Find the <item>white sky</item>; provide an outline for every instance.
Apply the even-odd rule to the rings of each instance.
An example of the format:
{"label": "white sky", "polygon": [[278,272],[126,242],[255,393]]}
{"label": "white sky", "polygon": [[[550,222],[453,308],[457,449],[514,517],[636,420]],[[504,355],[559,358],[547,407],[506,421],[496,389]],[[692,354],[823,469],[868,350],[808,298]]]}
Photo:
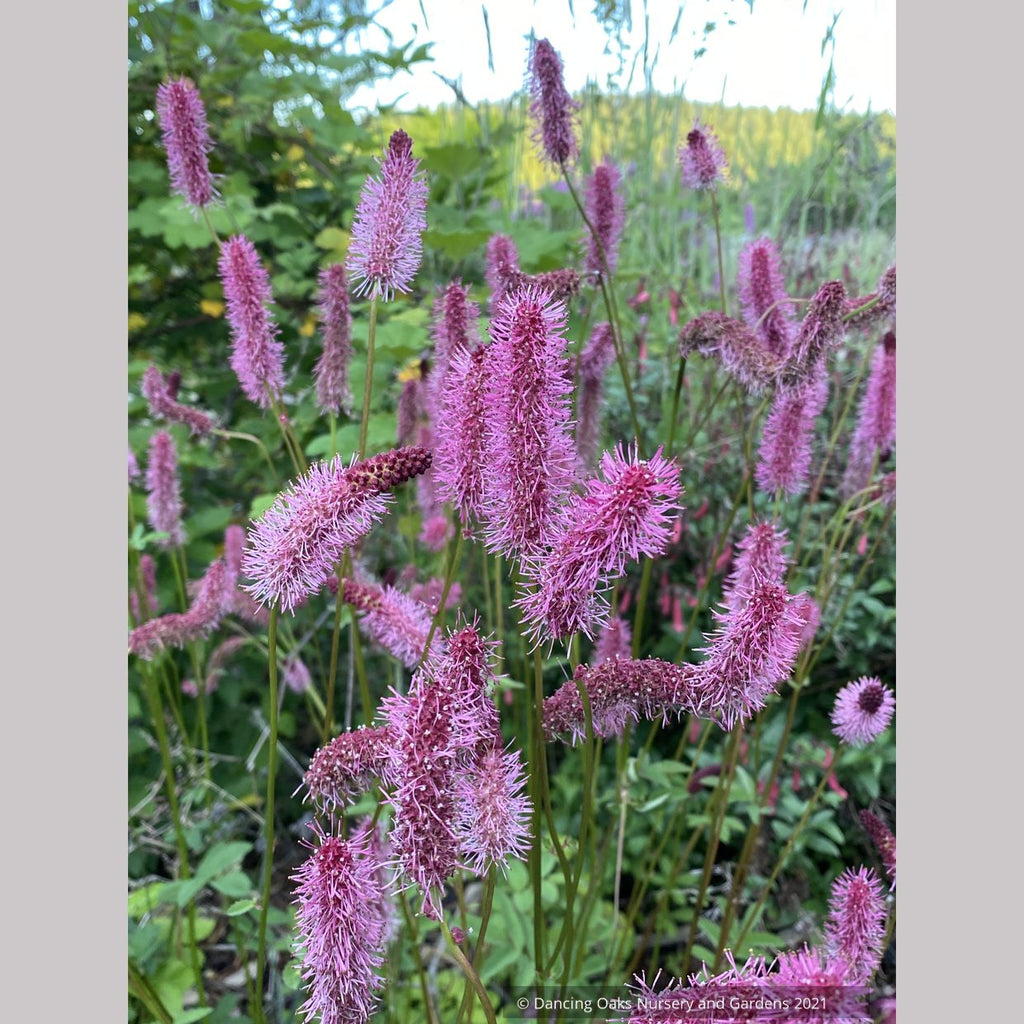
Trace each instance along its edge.
{"label": "white sky", "polygon": [[[835,60],[837,106],[853,111],[896,109],[896,0],[806,0],[806,14],[803,0],[754,0],[752,12],[744,0],[648,0],[649,50],[655,89],[668,93],[681,89],[688,100],[750,106],[816,108],[829,55],[821,50],[823,35],[837,13]],[[549,39],[564,61],[567,87],[573,92],[591,80],[602,86],[618,66],[614,55],[604,53],[607,38],[591,12],[595,0],[573,0],[574,18],[567,0],[487,0],[494,71],[489,70],[481,0],[421,0],[408,0],[394,0],[376,19],[392,33],[396,44],[433,41],[433,63],[357,91],[352,104],[368,108],[399,101],[399,110],[453,101],[453,93],[433,72],[459,80],[469,102],[504,99],[523,86],[529,30]],[[631,88],[643,87],[644,3],[634,0],[630,49],[620,84],[625,84],[634,55],[641,54]],[[706,55],[693,59],[707,21],[718,24],[706,41]],[[369,47],[384,45],[380,31],[370,28],[361,41]],[[669,38],[681,6],[682,14],[674,41]]]}

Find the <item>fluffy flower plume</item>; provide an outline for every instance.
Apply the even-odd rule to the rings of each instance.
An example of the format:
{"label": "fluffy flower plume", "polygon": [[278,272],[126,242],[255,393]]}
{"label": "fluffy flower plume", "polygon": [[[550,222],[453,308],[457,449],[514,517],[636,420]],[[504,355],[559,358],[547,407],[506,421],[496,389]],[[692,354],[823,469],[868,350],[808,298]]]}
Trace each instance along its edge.
{"label": "fluffy flower plume", "polygon": [[297,930],[296,953],[302,960],[301,976],[307,984],[308,998],[299,1011],[308,1021],[317,1016],[321,1024],[366,1024],[376,1005],[375,991],[384,983],[379,971],[384,959],[385,906],[390,894],[381,886],[383,864],[375,857],[369,831],[356,832],[346,841],[332,831],[325,834],[321,825],[315,821],[310,824],[316,839],[315,844],[306,843],[312,854],[294,873]]}
{"label": "fluffy flower plume", "polygon": [[800,1015],[801,1024],[867,1024],[872,1020],[865,1012],[866,987],[857,983],[845,961],[822,950],[806,947],[802,950],[783,953],[778,957],[776,971],[767,978],[769,989],[764,995],[771,996],[770,989],[797,992],[813,1007],[821,1007],[821,1013],[806,1012]]}
{"label": "fluffy flower plume", "polygon": [[770,494],[778,489],[790,496],[801,493],[808,486],[813,450],[813,436],[817,418],[824,409],[828,395],[828,379],[824,373],[818,373],[813,379],[792,388],[780,387],[777,391],[762,430],[755,476],[759,488]]}
{"label": "fluffy flower plume", "polygon": [[527,780],[520,755],[515,749],[504,750],[497,741],[484,750],[466,773],[459,775],[455,788],[456,806],[455,832],[462,852],[471,868],[481,876],[495,864],[505,871],[509,857],[525,859],[529,834],[530,801],[523,793]]}
{"label": "fluffy flower plume", "polygon": [[606,260],[609,271],[614,273],[617,263],[619,246],[625,220],[624,200],[619,190],[621,176],[617,168],[609,159],[597,166],[587,182],[585,201],[586,212],[594,231],[588,239],[588,249],[585,268],[592,273],[603,273]]}
{"label": "fluffy flower plume", "polygon": [[224,612],[223,604],[225,568],[223,561],[217,559],[209,568],[200,582],[196,595],[187,612],[167,615],[151,619],[132,631],[129,638],[129,651],[146,660],[151,660],[159,650],[168,647],[179,648],[194,640],[203,639],[211,634],[219,624]]}
{"label": "fluffy flower plume", "polygon": [[548,740],[567,733],[573,746],[586,739],[586,730],[583,704],[576,683],[580,682],[588,693],[594,734],[605,738],[620,735],[629,721],[666,719],[670,713],[698,712],[699,704],[693,665],[677,665],[657,659],[634,660],[615,658],[595,665],[578,667],[573,677],[543,702],[543,727]]}
{"label": "fluffy flower plume", "polygon": [[320,270],[319,279],[318,313],[322,324],[322,351],[314,370],[317,393],[317,404],[321,411],[336,414],[349,403],[351,398],[348,379],[352,350],[351,329],[352,323],[349,305],[348,288],[344,265],[333,264]]}
{"label": "fluffy flower plume", "polygon": [[[223,641],[214,648],[207,662],[204,686],[204,693],[208,696],[217,690],[220,678],[225,673],[225,664],[232,655],[249,642],[249,638],[244,636],[233,636]],[[183,680],[181,686],[182,692],[192,697],[198,697],[198,686],[194,680]]]}
{"label": "fluffy flower plume", "polygon": [[485,356],[486,398],[490,426],[486,439],[484,508],[487,548],[506,554],[539,552],[574,478],[574,453],[569,430],[569,395],[571,391],[565,356],[565,307],[539,290],[528,288],[515,292],[501,301],[490,329],[494,340]]}
{"label": "fluffy flower plume", "polygon": [[128,451],[128,476],[129,484],[141,475],[137,460],[134,451],[129,446]]}
{"label": "fluffy flower plume", "polygon": [[[432,617],[439,609],[444,590],[445,581],[439,577],[433,577],[426,582],[413,584],[409,590],[409,596],[426,607]],[[462,590],[461,586],[457,581],[453,581],[450,587],[445,604],[446,609],[457,607],[461,604]]]}
{"label": "fluffy flower plume", "polygon": [[[138,569],[139,575],[137,582],[138,592],[134,589],[130,591],[129,597],[132,614],[137,623],[156,614],[158,610],[158,604],[155,561],[151,555],[145,553],[140,556]],[[144,607],[140,602],[140,592],[144,600]]]}
{"label": "fluffy flower plume", "polygon": [[212,203],[216,195],[208,163],[208,154],[214,148],[209,136],[206,113],[196,86],[186,77],[161,83],[157,90],[156,107],[164,146],[167,152],[170,181],[174,191],[183,196],[190,205],[197,209],[206,207]]}
{"label": "fluffy flower plume", "polygon": [[579,358],[578,371],[579,388],[577,396],[577,408],[576,445],[578,466],[584,472],[590,468],[597,451],[600,433],[603,398],[603,378],[606,371],[615,359],[614,337],[611,326],[607,321],[596,324],[588,341]]}
{"label": "fluffy flower plume", "polygon": [[415,370],[410,373],[404,370],[400,377],[402,386],[397,405],[397,439],[399,444],[411,444],[416,440],[425,410],[424,386],[422,377]]}
{"label": "fluffy flower plume", "polygon": [[427,380],[426,406],[432,423],[436,428],[440,420],[445,380],[453,358],[458,352],[472,350],[480,341],[478,322],[480,313],[479,307],[468,298],[468,291],[458,279],[449,283],[434,304],[432,337],[434,342],[433,361]]}
{"label": "fluffy flower plume", "polygon": [[373,728],[362,726],[353,731],[342,733],[316,752],[303,779],[309,797],[319,808],[330,811],[343,806],[370,790],[376,780],[384,776],[390,762],[392,735],[386,727]]}
{"label": "fluffy flower plume", "polygon": [[896,882],[896,838],[880,818],[868,810],[861,810],[860,815],[861,822],[871,838],[882,859],[883,865],[894,889]]}
{"label": "fluffy flower plume", "polygon": [[812,298],[792,346],[787,360],[780,372],[781,384],[787,388],[795,388],[820,377],[823,373],[828,353],[837,346],[845,330],[843,319],[846,310],[845,289],[841,281],[830,281],[823,284]]}
{"label": "fluffy flower plume", "polygon": [[185,543],[185,532],[181,521],[182,507],[176,448],[172,437],[164,431],[159,431],[150,438],[146,476],[148,521],[154,530],[168,535],[157,542],[164,548],[177,547]]}
{"label": "fluffy flower plume", "polygon": [[779,254],[773,242],[765,237],[746,244],[738,256],[738,291],[744,318],[770,351],[782,361],[788,356],[796,333],[796,321],[792,303],[788,300],[782,275]]}
{"label": "fluffy flower plume", "polygon": [[594,650],[593,664],[597,665],[616,658],[630,658],[632,637],[631,628],[628,622],[620,616],[614,616],[605,623],[599,632]]}
{"label": "fluffy flower plume", "polygon": [[355,293],[390,301],[396,292],[407,293],[420,264],[422,253],[422,234],[426,227],[425,211],[429,189],[419,169],[419,161],[412,154],[412,139],[399,129],[392,134],[380,165],[380,177],[369,176],[364,185],[355,214],[346,265],[350,277],[358,284]]}
{"label": "fluffy flower plume", "polygon": [[887,727],[895,711],[895,699],[891,690],[874,677],[862,677],[842,688],[837,695],[831,716],[834,734],[844,742],[856,747],[865,746],[879,736]]}
{"label": "fluffy flower plume", "polygon": [[893,264],[883,274],[878,283],[877,290],[865,296],[849,299],[846,305],[846,325],[852,328],[866,328],[882,322],[894,323],[896,308],[896,268]]}
{"label": "fluffy flower plume", "polygon": [[244,236],[238,235],[230,238],[222,244],[218,265],[226,302],[232,340],[231,365],[247,398],[261,408],[269,408],[282,389],[284,381],[283,346],[277,339],[279,328],[271,317],[266,304],[272,300],[272,294],[269,277],[251,241]]}
{"label": "fluffy flower plume", "polygon": [[774,353],[754,330],[743,322],[714,311],[704,313],[687,323],[679,334],[679,353],[685,359],[693,350],[706,357],[717,358],[725,371],[734,377],[750,392],[759,393],[775,381],[783,361]]}
{"label": "fluffy flower plume", "polygon": [[286,658],[282,666],[282,679],[284,686],[293,692],[299,694],[305,693],[311,684],[311,676],[308,668],[300,658],[294,654]]}
{"label": "fluffy flower plume", "polygon": [[247,588],[261,604],[275,604],[289,613],[303,600],[322,589],[346,549],[364,536],[388,509],[388,491],[425,471],[431,464],[431,453],[417,446],[390,450],[346,467],[338,455],[331,461],[315,464],[284,493],[250,529],[249,546],[243,558],[242,570],[253,582]]}
{"label": "fluffy flower plume", "polygon": [[848,965],[851,980],[867,983],[881,962],[886,912],[881,882],[873,870],[863,867],[856,871],[847,868],[833,884],[829,905],[829,914],[825,924],[825,945],[830,955],[838,957]]}
{"label": "fluffy flower plume", "polygon": [[579,154],[574,123],[578,104],[573,101],[564,84],[562,59],[547,39],[534,40],[529,59],[529,85],[531,97],[530,115],[534,123],[534,138],[540,148],[541,156],[556,167],[565,164]]}
{"label": "fluffy flower plume", "polygon": [[179,403],[171,395],[167,381],[164,376],[155,365],[150,365],[143,376],[142,392],[148,403],[150,412],[154,417],[187,425],[193,435],[206,435],[212,430],[214,425],[211,417],[207,414]]}
{"label": "fluffy flower plume", "polygon": [[700,190],[714,188],[719,181],[724,181],[727,164],[724,152],[714,132],[697,119],[686,138],[686,145],[680,148],[679,153],[683,184],[687,187]]}
{"label": "fluffy flower plume", "polygon": [[486,281],[491,292],[491,309],[505,295],[509,281],[519,270],[519,256],[517,248],[512,238],[501,233],[490,236],[486,249]]}
{"label": "fluffy flower plume", "polygon": [[724,587],[723,604],[731,613],[740,610],[747,601],[760,580],[768,580],[779,584],[783,582],[788,563],[785,556],[786,530],[779,527],[773,522],[764,521],[750,524],[744,538],[738,545],[738,554],[731,574]]}
{"label": "fluffy flower plume", "polygon": [[859,408],[857,423],[852,437],[847,468],[844,478],[844,492],[852,493],[868,485],[875,456],[880,460],[886,457],[896,439],[896,333],[889,331],[876,350],[868,383]]}
{"label": "fluffy flower plume", "polygon": [[393,738],[390,774],[395,783],[395,819],[390,838],[405,877],[418,886],[423,896],[422,911],[437,920],[441,914],[440,895],[445,881],[456,867],[460,844],[455,831],[457,800],[456,778],[481,742],[492,742],[498,731],[497,713],[488,693],[493,677],[489,664],[490,647],[471,624],[450,634],[444,655],[432,655],[414,676],[407,696],[394,694],[381,703]]}
{"label": "fluffy flower plume", "polygon": [[518,601],[532,637],[564,638],[579,630],[592,638],[611,610],[602,592],[624,573],[627,562],[663,554],[671,538],[671,524],[681,509],[678,464],[663,458],[660,450],[648,460],[640,460],[635,449],[625,456],[620,445],[614,453],[605,452],[600,466],[602,476],[588,480],[583,496],[574,494],[550,533],[551,550],[547,554],[526,559],[522,568],[524,578],[537,587]]}
{"label": "fluffy flower plume", "polygon": [[[431,617],[421,603],[389,586],[382,587],[374,584],[358,583],[347,578],[343,583],[343,600],[364,613],[360,626],[382,647],[408,667],[415,668],[422,658],[431,626]],[[440,644],[442,639],[438,636],[433,643]]]}

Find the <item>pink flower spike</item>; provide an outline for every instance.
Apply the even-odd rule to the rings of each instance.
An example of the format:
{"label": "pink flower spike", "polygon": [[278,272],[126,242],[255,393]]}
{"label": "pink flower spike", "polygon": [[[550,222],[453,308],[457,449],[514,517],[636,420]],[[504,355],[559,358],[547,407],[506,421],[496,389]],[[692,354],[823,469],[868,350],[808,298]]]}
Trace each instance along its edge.
{"label": "pink flower spike", "polygon": [[844,742],[856,747],[863,747],[878,737],[887,728],[895,709],[895,699],[891,690],[875,677],[862,677],[842,688],[837,695],[831,716],[834,734]]}
{"label": "pink flower spike", "polygon": [[172,422],[182,423],[189,427],[192,434],[202,436],[210,433],[214,426],[212,418],[207,414],[179,403],[171,396],[167,381],[155,365],[150,365],[144,375],[141,390],[148,403],[151,415]]}
{"label": "pink flower spike", "polygon": [[445,381],[453,358],[458,352],[472,350],[479,342],[479,307],[468,299],[468,291],[458,279],[449,283],[435,303],[433,314],[433,328],[432,333],[434,348],[432,365],[426,380],[426,408],[432,425],[437,428],[441,415]]}
{"label": "pink flower spike", "polygon": [[788,356],[796,331],[796,323],[793,305],[787,296],[777,248],[769,238],[762,238],[746,244],[739,254],[738,269],[738,291],[745,322],[754,329],[770,351],[782,360]]}
{"label": "pink flower spike", "polygon": [[312,854],[294,873],[297,930],[296,953],[302,960],[301,976],[307,984],[308,998],[299,1011],[308,1022],[318,1016],[320,1024],[366,1024],[377,1005],[376,991],[384,982],[379,970],[384,961],[385,904],[390,894],[381,884],[383,864],[374,856],[369,831],[355,832],[347,841],[315,822],[310,823],[316,843],[306,843]]}
{"label": "pink flower spike", "polygon": [[714,132],[697,119],[686,138],[686,143],[679,151],[683,185],[697,190],[713,188],[724,179],[727,163],[724,152]]}
{"label": "pink flower spike", "polygon": [[504,298],[514,277],[520,273],[518,250],[512,238],[501,233],[490,236],[486,249],[486,281],[491,291],[490,306],[492,312],[500,300]]}
{"label": "pink flower spike", "polygon": [[860,819],[880,855],[887,875],[891,883],[891,888],[895,888],[896,880],[896,838],[880,818],[868,810],[861,810]]}
{"label": "pink flower spike", "polygon": [[[427,638],[430,633],[432,620],[423,605],[391,587],[381,587],[374,584],[361,584],[347,578],[343,584],[343,600],[364,613],[361,623],[361,628],[387,651],[409,668],[415,668],[423,658]],[[438,634],[432,643],[436,648],[443,647],[443,640]]]}
{"label": "pink flower spike", "polygon": [[598,635],[594,650],[593,665],[598,665],[606,661],[618,658],[623,658],[627,659],[631,657],[631,628],[628,622],[617,614],[606,622]]}
{"label": "pink flower spike", "polygon": [[886,911],[881,882],[873,870],[863,867],[856,871],[849,869],[845,870],[833,884],[829,904],[830,910],[825,925],[825,943],[830,954],[842,960],[848,965],[851,979],[863,983],[868,983],[882,959]]}
{"label": "pink flower spike", "polygon": [[533,41],[529,59],[529,85],[531,97],[530,114],[534,124],[534,139],[538,143],[541,157],[557,167],[563,166],[578,154],[578,145],[575,132],[575,121],[578,104],[573,101],[564,84],[562,60],[547,39]]}
{"label": "pink flower spike", "polygon": [[342,264],[333,264],[319,271],[318,313],[322,324],[322,351],[314,370],[317,392],[317,405],[321,411],[337,415],[351,400],[348,377],[352,351],[351,329],[352,325],[345,268]]}
{"label": "pink flower spike", "polygon": [[595,325],[588,341],[579,358],[578,373],[579,382],[576,413],[577,417],[576,436],[577,462],[582,474],[590,469],[598,448],[603,407],[603,376],[616,358],[612,328],[608,322],[602,322]]}
{"label": "pink flower spike", "polygon": [[391,136],[380,166],[380,177],[369,176],[364,185],[355,214],[346,264],[349,275],[357,283],[356,294],[391,301],[396,292],[407,293],[420,264],[422,255],[422,234],[427,224],[425,214],[429,189],[419,169],[419,160],[412,155],[412,139],[403,131],[397,130]]}
{"label": "pink flower spike", "polygon": [[284,383],[283,346],[277,339],[279,329],[265,305],[273,299],[269,277],[252,243],[245,236],[237,235],[222,243],[219,261],[219,270],[227,306],[227,316],[232,338],[231,365],[247,398],[263,409],[269,408],[281,392]]}
{"label": "pink flower spike", "polygon": [[851,494],[867,486],[870,481],[872,465],[877,455],[880,460],[887,457],[896,438],[896,335],[891,331],[886,333],[874,356],[870,376],[859,407],[858,418],[851,443],[848,464],[843,483],[844,493]]}
{"label": "pink flower spike", "polygon": [[173,190],[183,196],[190,205],[197,210],[212,204],[216,195],[208,163],[208,154],[214,147],[209,137],[206,113],[196,86],[186,77],[161,83],[157,90],[156,106],[164,146],[167,150],[169,175]]}
{"label": "pink flower spike", "polygon": [[606,261],[609,273],[614,273],[617,263],[619,246],[625,221],[624,200],[620,192],[621,176],[615,165],[608,159],[594,170],[587,183],[585,209],[595,232],[588,237],[588,249],[585,268],[590,272],[603,274]]}
{"label": "pink flower spike", "polygon": [[331,576],[345,549],[364,536],[387,511],[390,489],[424,472],[431,465],[431,454],[421,447],[398,448],[345,467],[339,455],[330,462],[317,463],[276,500],[251,529],[241,569],[253,581],[246,589],[262,604],[275,604],[289,613],[305,599],[319,591]]}
{"label": "pink flower spike", "polygon": [[376,779],[383,777],[389,765],[393,738],[386,727],[371,728],[362,726],[353,731],[342,733],[316,752],[303,779],[310,800],[320,809],[330,811],[344,806],[371,789]]}
{"label": "pink flower spike", "polygon": [[306,692],[311,684],[311,678],[309,670],[303,661],[295,655],[291,655],[284,662],[282,668],[282,677],[284,685],[293,692],[299,694]]}
{"label": "pink flower spike", "polygon": [[162,430],[151,436],[146,474],[148,520],[154,530],[168,535],[157,543],[164,548],[183,546],[186,538],[181,519],[182,507],[176,448],[172,436]]}
{"label": "pink flower spike", "polygon": [[813,296],[797,333],[786,362],[780,370],[781,384],[787,388],[795,388],[823,375],[828,355],[839,343],[845,330],[845,325],[842,318],[846,309],[845,289],[843,283],[837,280],[824,283]]}
{"label": "pink flower spike", "polygon": [[777,526],[774,522],[761,521],[749,525],[745,536],[738,546],[739,553],[732,573],[726,583],[723,595],[723,604],[732,612],[738,611],[750,596],[757,580],[769,580],[779,584],[783,582],[788,563],[784,553],[786,542],[786,530]]}
{"label": "pink flower spike", "polygon": [[813,437],[817,419],[825,407],[828,396],[828,377],[820,371],[815,378],[793,388],[779,387],[763,426],[755,477],[759,489],[771,495],[778,489],[790,497],[799,494],[808,487],[813,451]]}

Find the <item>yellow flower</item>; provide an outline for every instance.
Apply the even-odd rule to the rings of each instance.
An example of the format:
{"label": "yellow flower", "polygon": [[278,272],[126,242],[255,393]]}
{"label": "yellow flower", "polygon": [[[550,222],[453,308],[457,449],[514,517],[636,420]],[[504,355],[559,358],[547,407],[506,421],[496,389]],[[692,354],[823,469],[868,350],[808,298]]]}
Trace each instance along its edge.
{"label": "yellow flower", "polygon": [[288,148],[285,155],[288,160],[295,162],[303,158],[305,150],[301,146],[294,144]]}
{"label": "yellow flower", "polygon": [[203,313],[209,316],[217,318],[222,316],[226,305],[220,300],[203,299],[200,303],[200,308]]}
{"label": "yellow flower", "polygon": [[419,357],[409,361],[398,373],[398,381],[404,383],[408,381],[420,379],[422,375],[422,361]]}
{"label": "yellow flower", "polygon": [[128,314],[128,329],[129,333],[142,328],[148,323],[147,318],[136,312],[132,312]]}
{"label": "yellow flower", "polygon": [[312,312],[308,313],[304,322],[300,328],[298,333],[303,337],[311,337],[314,333],[317,320],[316,315]]}

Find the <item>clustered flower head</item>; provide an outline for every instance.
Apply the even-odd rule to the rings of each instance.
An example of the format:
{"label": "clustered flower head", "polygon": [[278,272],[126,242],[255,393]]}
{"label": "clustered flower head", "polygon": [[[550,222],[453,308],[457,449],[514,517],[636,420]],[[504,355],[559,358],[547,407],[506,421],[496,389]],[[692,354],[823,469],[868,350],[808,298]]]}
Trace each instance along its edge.
{"label": "clustered flower head", "polygon": [[316,820],[310,824],[316,842],[307,844],[312,854],[294,873],[297,930],[296,953],[302,960],[301,976],[307,982],[309,997],[300,1009],[307,1022],[317,1016],[321,1024],[366,1024],[376,1005],[376,991],[384,982],[379,970],[384,960],[384,939],[387,917],[385,906],[391,894],[382,883],[384,866],[367,830],[356,832],[344,840],[333,828],[326,832]]}
{"label": "clustered flower head", "polygon": [[164,145],[167,151],[169,174],[172,188],[197,210],[211,204],[216,195],[208,163],[208,154],[214,148],[209,136],[206,113],[196,86],[186,77],[162,83],[157,89],[156,106]]}
{"label": "clustered flower head", "polygon": [[893,889],[896,883],[896,838],[882,820],[870,810],[861,810],[860,815],[860,820],[879,853]]}
{"label": "clustered flower head", "polygon": [[886,911],[881,882],[873,870],[862,867],[856,871],[847,868],[833,884],[828,915],[825,925],[825,945],[831,955],[839,957],[848,965],[851,978],[863,982],[869,981],[882,960]]}
{"label": "clustered flower head", "polygon": [[203,436],[210,433],[214,425],[212,418],[207,414],[177,402],[172,396],[168,385],[168,381],[155,365],[150,365],[145,372],[142,384],[142,392],[148,403],[151,415],[173,422],[181,423],[187,425],[193,435]]}
{"label": "clustered flower head", "polygon": [[891,690],[876,677],[862,677],[842,688],[837,695],[831,716],[833,731],[842,741],[856,747],[865,746],[879,736],[887,727],[895,711],[895,699]]}
{"label": "clustered flower head", "polygon": [[724,152],[714,132],[696,119],[694,125],[687,135],[685,145],[680,148],[679,153],[683,185],[698,190],[715,188],[717,183],[724,180],[727,164]]}
{"label": "clustered flower head", "polygon": [[619,191],[621,176],[616,166],[608,159],[597,166],[587,182],[585,198],[585,208],[594,232],[588,237],[588,249],[586,259],[586,269],[593,273],[604,273],[606,263],[608,271],[614,273],[617,263],[619,246],[625,221],[624,199]]}
{"label": "clustered flower head", "polygon": [[535,126],[535,139],[540,147],[541,155],[554,166],[562,166],[574,158],[579,152],[575,129],[575,119],[578,106],[565,88],[561,58],[547,39],[533,41],[529,61],[529,85],[531,97],[530,114]]}
{"label": "clustered flower head", "polygon": [[266,305],[272,298],[269,276],[252,242],[243,235],[235,235],[221,245],[219,269],[225,297],[232,340],[231,365],[247,398],[263,409],[269,408],[280,394],[284,383],[283,346],[277,338],[279,328],[270,315]]}
{"label": "clustered flower head", "polygon": [[146,472],[147,502],[147,512],[149,523],[155,531],[166,534],[158,543],[164,548],[179,547],[185,543],[185,533],[181,518],[182,508],[180,481],[178,473],[177,453],[173,438],[166,431],[157,431],[150,439],[148,460]]}
{"label": "clustered flower head", "polygon": [[319,591],[333,572],[345,549],[364,536],[387,511],[390,490],[425,471],[431,464],[431,453],[422,448],[415,446],[391,450],[345,467],[339,455],[329,462],[318,463],[290,486],[251,528],[242,568],[252,582],[247,588],[261,604],[273,604],[290,613],[302,601]]}
{"label": "clustered flower head", "polygon": [[320,270],[319,281],[318,309],[323,331],[322,351],[314,370],[317,393],[317,403],[321,411],[336,414],[350,402],[349,365],[352,355],[351,329],[352,325],[345,268],[342,264],[333,264]]}
{"label": "clustered flower head", "polygon": [[337,736],[315,754],[302,780],[311,800],[319,807],[328,811],[342,807],[369,790],[376,780],[383,777],[390,763],[393,738],[387,727],[361,727]]}
{"label": "clustered flower head", "polygon": [[534,588],[518,601],[534,640],[544,636],[559,640],[579,630],[592,639],[611,611],[602,593],[623,573],[628,562],[664,554],[671,536],[671,525],[682,506],[678,464],[662,457],[660,448],[649,460],[640,460],[634,447],[627,456],[619,445],[614,453],[606,452],[601,461],[601,475],[587,481],[585,493],[572,496],[549,533],[550,551],[523,560],[522,574]]}
{"label": "clustered flower head", "polygon": [[733,376],[746,390],[756,394],[775,383],[783,361],[753,329],[744,322],[715,311],[707,311],[688,322],[680,331],[679,350],[681,357],[686,358],[693,350],[703,356],[717,358],[726,372]]}
{"label": "clustered flower head", "polygon": [[[343,583],[342,592],[343,600],[362,612],[361,627],[386,650],[408,667],[413,668],[422,660],[428,637],[431,631],[431,617],[421,603],[392,587],[346,579]],[[439,635],[432,644],[442,644]]]}
{"label": "clustered flower head", "polygon": [[380,177],[367,177],[356,210],[346,264],[349,275],[357,284],[356,294],[390,301],[396,292],[407,293],[422,258],[422,234],[426,227],[426,206],[429,189],[419,168],[419,160],[412,155],[412,140],[403,130],[397,130],[391,136],[380,166]]}
{"label": "clustered flower head", "polygon": [[796,322],[792,304],[786,294],[778,250],[772,241],[766,237],[747,243],[740,252],[738,263],[738,291],[745,321],[756,333],[770,351],[781,360],[785,360],[789,353],[796,331]]}

